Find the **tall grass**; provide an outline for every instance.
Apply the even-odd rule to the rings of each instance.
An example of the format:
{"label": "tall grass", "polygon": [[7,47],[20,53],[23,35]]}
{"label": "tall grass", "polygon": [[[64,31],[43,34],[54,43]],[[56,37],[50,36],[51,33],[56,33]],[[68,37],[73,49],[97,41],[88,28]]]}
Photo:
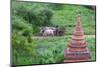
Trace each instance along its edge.
{"label": "tall grass", "polygon": [[[67,46],[70,41],[71,37],[70,37],[64,36],[66,37],[52,37],[48,38],[50,37],[41,39],[39,38],[35,38],[34,41],[35,41],[37,46],[36,47],[35,51],[36,53],[35,54],[37,55],[33,56],[28,56],[26,52],[22,57],[18,57],[19,61],[18,59],[19,63],[18,62],[19,66],[21,64],[25,65],[26,64],[42,64],[57,63],[62,63],[64,59],[64,50]],[[91,61],[94,60],[95,60],[95,49],[96,51],[95,42],[95,38],[91,37],[93,38],[86,38],[86,42],[88,43],[88,47],[91,53],[91,57],[92,55]],[[33,49],[32,47],[31,49]]]}

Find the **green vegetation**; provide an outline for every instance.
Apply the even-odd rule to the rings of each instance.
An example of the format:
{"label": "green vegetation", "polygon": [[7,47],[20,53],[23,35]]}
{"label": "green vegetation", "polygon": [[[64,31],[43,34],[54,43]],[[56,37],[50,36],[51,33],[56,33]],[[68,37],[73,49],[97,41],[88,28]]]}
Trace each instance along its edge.
{"label": "green vegetation", "polygon": [[[95,11],[91,9],[84,7],[85,6],[74,5],[50,4],[26,2],[19,2],[13,1],[12,4],[12,23],[12,45],[13,63],[15,65],[20,65],[33,64],[37,64],[54,63],[58,63],[63,62],[64,56],[63,57],[64,49],[68,46],[66,46],[69,42],[71,38],[66,35],[70,35],[71,35],[75,26],[76,22],[76,18],[77,14],[81,14],[82,26],[83,24],[85,34],[91,35],[95,35]],[[38,36],[39,34],[39,27],[41,27],[42,26],[60,26],[65,27],[66,31],[65,30],[66,34],[65,36],[59,37],[49,37],[48,39],[44,38],[34,38],[34,36]],[[95,38],[92,37],[90,38],[87,37],[86,40],[88,42],[88,46],[92,54],[92,60],[95,60]]]}
{"label": "green vegetation", "polygon": [[91,9],[87,8],[83,6],[75,5],[69,5],[55,4],[51,4],[35,3],[19,2],[13,2],[12,5],[12,12],[14,20],[13,23],[14,25],[16,21],[20,24],[22,22],[29,25],[29,26],[33,28],[33,35],[38,35],[39,33],[39,27],[44,26],[58,26],[62,27],[61,26],[65,27],[66,31],[66,34],[72,34],[72,32],[77,20],[76,21],[77,14],[81,14],[81,21],[84,28],[85,34],[91,35],[95,34],[95,11]]}
{"label": "green vegetation", "polygon": [[[57,63],[63,63],[64,57],[64,50],[67,46],[70,41],[71,37],[65,36],[63,37],[55,37],[41,38],[33,38],[33,39],[36,43],[37,44],[35,48],[35,51],[36,55],[35,56],[33,55],[29,55],[28,52],[22,53],[21,52],[22,56],[20,57],[21,56],[17,56],[17,59],[15,59],[16,64],[20,64],[18,65],[23,64],[21,65],[30,64],[42,64]],[[95,44],[95,38],[93,37],[88,38],[90,37],[86,38],[86,42],[88,43],[88,46],[91,52],[92,58],[91,60],[95,60],[95,49],[96,51]],[[34,52],[34,50],[30,51],[33,52]],[[30,48],[33,49],[33,47]],[[31,46],[33,45],[32,43]],[[20,60],[17,60],[18,59]]]}

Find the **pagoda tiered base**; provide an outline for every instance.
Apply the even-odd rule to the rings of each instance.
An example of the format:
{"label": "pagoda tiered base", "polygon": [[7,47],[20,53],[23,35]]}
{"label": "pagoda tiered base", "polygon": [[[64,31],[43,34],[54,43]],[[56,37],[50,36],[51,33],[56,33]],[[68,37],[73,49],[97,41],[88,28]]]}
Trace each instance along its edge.
{"label": "pagoda tiered base", "polygon": [[89,59],[87,60],[64,60],[65,63],[70,63],[79,62],[83,62],[92,61]]}
{"label": "pagoda tiered base", "polygon": [[90,61],[91,58],[90,53],[87,48],[87,51],[82,52],[84,51],[80,52],[70,52],[70,51],[66,49],[65,52],[64,56],[65,58],[64,62],[77,62],[86,61]]}

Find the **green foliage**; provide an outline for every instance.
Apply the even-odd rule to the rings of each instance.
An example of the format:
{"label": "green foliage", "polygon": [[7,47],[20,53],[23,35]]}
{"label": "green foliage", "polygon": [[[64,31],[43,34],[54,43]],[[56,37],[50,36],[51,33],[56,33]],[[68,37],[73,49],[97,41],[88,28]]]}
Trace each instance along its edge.
{"label": "green foliage", "polygon": [[[39,4],[25,3],[19,2],[21,3],[13,2],[12,4],[13,8],[12,6],[13,11],[13,15],[14,14],[21,17],[22,18],[28,23],[30,23],[37,26],[49,25],[50,23],[51,18],[53,13],[51,12],[53,11],[47,8],[43,7]],[[16,3],[16,7],[15,5]],[[43,6],[44,6],[44,5],[43,4]],[[38,7],[37,8],[37,6],[38,6]]]}
{"label": "green foliage", "polygon": [[[13,1],[12,4],[12,39],[12,44],[13,64],[19,65],[34,64],[39,64],[52,63],[56,63],[63,62],[64,58],[64,50],[69,42],[70,41],[70,37],[68,37],[68,34],[72,34],[74,28],[76,23],[76,15],[80,13],[82,17],[82,24],[84,28],[85,34],[95,34],[95,11],[87,8],[83,6],[73,5],[65,5],[53,4],[35,3],[19,2]],[[39,27],[41,27],[42,26],[55,26],[64,27],[66,28],[66,32],[67,36],[59,37],[49,37],[45,39],[46,38],[36,38],[35,40],[34,36],[32,40],[32,36],[39,35]],[[95,60],[95,49],[97,49],[93,46],[95,46],[95,38],[86,38],[87,43],[88,41],[88,46],[91,52],[92,56],[92,60]]]}
{"label": "green foliage", "polygon": [[[35,47],[36,49],[35,48],[36,54],[35,53],[36,56],[35,57],[33,56],[26,57],[25,55],[22,57],[18,57],[21,62],[17,64],[28,64],[27,62],[31,62],[29,63],[30,65],[31,63],[34,64],[42,64],[57,63],[63,63],[64,57],[64,50],[67,46],[71,38],[70,36],[65,36],[63,37],[51,37],[40,39],[42,38],[34,38],[33,41],[34,39],[37,46]],[[95,56],[96,58],[95,53],[96,48],[95,45],[95,38],[93,37],[87,37],[86,40],[87,44],[88,42],[88,47],[91,53],[92,59],[90,60],[95,60]],[[26,61],[23,61],[24,58]],[[33,59],[35,60],[32,60]]]}
{"label": "green foliage", "polygon": [[28,36],[32,35],[32,34],[34,31],[31,24],[25,23],[25,21],[24,20],[20,18],[20,20],[18,17],[16,18],[17,17],[13,18],[12,27],[14,30],[12,31],[16,31],[15,30],[21,34],[25,35],[23,36]]}
{"label": "green foliage", "polygon": [[[39,34],[39,27],[44,26],[56,26],[63,27],[61,26],[65,27],[66,31],[65,33],[67,34],[71,34],[73,31],[73,29],[76,23],[77,14],[81,14],[81,18],[82,24],[84,28],[85,32],[85,34],[95,34],[95,10],[92,10],[87,8],[88,6],[71,5],[55,4],[48,4],[38,3],[34,3],[18,2],[13,2],[12,5],[12,13],[15,18],[15,20],[14,21],[21,20],[25,23],[33,24],[32,25],[33,29],[35,33],[32,34],[37,35]],[[19,22],[21,21],[17,21]]]}
{"label": "green foliage", "polygon": [[26,35],[30,35],[32,33],[34,35],[38,35],[39,33],[39,27],[42,26],[48,26],[52,25],[51,20],[51,18],[53,14],[52,10],[47,8],[46,5],[36,4],[30,3],[16,2],[12,2],[12,28],[19,30],[21,30],[21,33],[23,30],[23,35],[28,36]]}
{"label": "green foliage", "polygon": [[[87,40],[86,38],[88,45],[89,51],[91,52],[91,56],[92,60],[96,60],[96,53],[95,55],[96,49],[96,39],[94,38],[88,38]],[[91,45],[91,46],[90,47],[90,45]]]}
{"label": "green foliage", "polygon": [[91,34],[95,34],[95,11],[87,8],[85,6],[73,5],[63,5],[63,8],[59,10],[55,10],[54,13],[54,14],[51,21],[52,21],[54,25],[63,26],[66,28],[66,34],[72,34],[73,30],[74,26],[75,27],[77,19],[77,15],[80,14],[81,14],[81,18],[82,26],[84,27],[85,31],[84,30],[85,34],[89,34],[87,35]]}
{"label": "green foliage", "polygon": [[54,10],[62,10],[64,6],[63,4],[48,4],[48,8],[49,7]]}
{"label": "green foliage", "polygon": [[49,9],[41,9],[37,11],[38,13],[38,22],[40,22],[36,24],[42,26],[47,26],[52,25],[51,22],[51,18],[53,14],[51,10]]}
{"label": "green foliage", "polygon": [[[13,49],[12,47],[13,52],[12,50],[13,58],[13,64],[15,64],[24,63],[20,61],[20,58],[24,57],[28,57],[32,56],[35,57],[36,56],[35,52],[36,53],[35,51],[36,45],[35,41],[28,37],[28,38],[21,35],[16,32],[13,32],[12,39],[12,45]],[[31,40],[32,40],[32,41],[31,42]]]}
{"label": "green foliage", "polygon": [[[39,39],[37,40],[36,38],[37,42],[38,40],[37,45],[42,48],[42,50],[38,51],[40,52],[37,54],[41,56],[42,54],[42,57],[38,57],[38,60],[42,62],[39,64],[53,63],[62,63],[64,59],[64,50],[67,46],[70,41],[71,37],[65,36],[63,37],[55,37],[51,38],[53,37],[49,38],[51,37],[44,39]],[[88,44],[89,49],[91,53],[92,59],[90,60],[95,60],[95,49],[96,51],[95,42],[95,38],[88,38],[87,36],[86,41]],[[39,50],[38,48],[37,50]],[[42,51],[43,50],[43,53]],[[43,60],[40,60],[41,59]]]}

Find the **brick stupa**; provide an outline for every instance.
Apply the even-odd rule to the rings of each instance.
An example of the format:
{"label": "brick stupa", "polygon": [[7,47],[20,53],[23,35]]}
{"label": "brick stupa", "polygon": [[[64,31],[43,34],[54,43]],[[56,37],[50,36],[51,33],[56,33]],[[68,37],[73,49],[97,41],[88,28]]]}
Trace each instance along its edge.
{"label": "brick stupa", "polygon": [[68,45],[64,52],[64,62],[75,62],[86,61],[90,61],[91,58],[89,50],[88,50],[86,41],[84,39],[85,35],[84,37],[84,32],[82,27],[81,24],[80,19],[80,15],[78,15],[77,19],[77,23],[73,33],[72,39],[70,43]]}

